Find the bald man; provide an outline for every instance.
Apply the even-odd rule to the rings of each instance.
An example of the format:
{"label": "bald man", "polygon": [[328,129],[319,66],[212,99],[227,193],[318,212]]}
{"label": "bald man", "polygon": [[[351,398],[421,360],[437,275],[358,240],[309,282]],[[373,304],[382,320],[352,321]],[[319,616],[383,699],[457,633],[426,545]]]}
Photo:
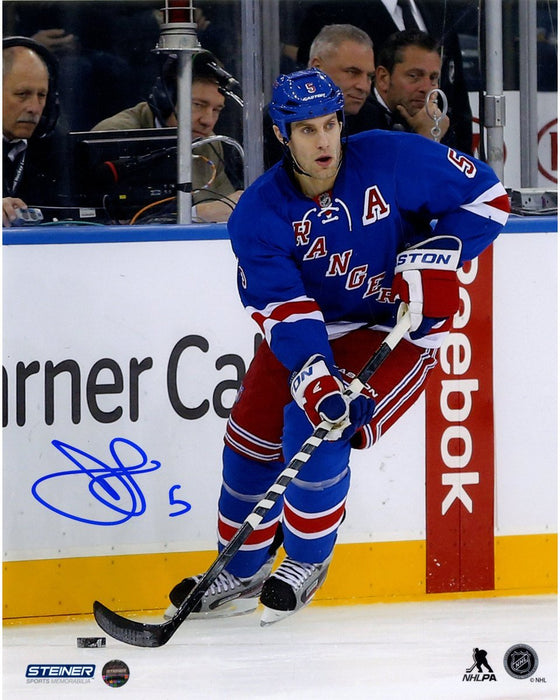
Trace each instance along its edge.
{"label": "bald man", "polygon": [[56,122],[56,115],[48,127],[41,121],[45,114],[52,80],[47,63],[41,54],[45,51],[34,50],[32,41],[25,40],[30,45],[8,45],[3,51],[3,225],[10,226],[17,218],[17,210],[48,203],[54,195],[56,179],[55,169],[56,159],[53,155],[49,132]]}

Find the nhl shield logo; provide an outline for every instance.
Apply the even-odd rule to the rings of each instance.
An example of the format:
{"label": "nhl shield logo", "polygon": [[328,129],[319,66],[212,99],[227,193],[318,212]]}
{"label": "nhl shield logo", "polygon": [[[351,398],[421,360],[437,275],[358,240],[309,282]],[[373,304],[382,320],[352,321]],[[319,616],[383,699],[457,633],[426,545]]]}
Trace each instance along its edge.
{"label": "nhl shield logo", "polygon": [[537,654],[533,648],[526,644],[516,644],[508,649],[504,657],[504,667],[508,674],[514,678],[521,679],[528,678],[534,674],[538,667],[538,658]]}
{"label": "nhl shield logo", "polygon": [[318,202],[322,209],[323,208],[327,208],[331,206],[332,202],[331,196],[329,192],[324,192],[318,196]]}

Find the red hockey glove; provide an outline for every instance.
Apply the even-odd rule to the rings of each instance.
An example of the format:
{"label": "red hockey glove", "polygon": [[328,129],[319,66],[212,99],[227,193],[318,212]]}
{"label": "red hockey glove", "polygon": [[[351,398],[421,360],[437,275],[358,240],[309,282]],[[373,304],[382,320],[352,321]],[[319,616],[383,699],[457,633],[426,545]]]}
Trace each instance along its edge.
{"label": "red hockey glove", "polygon": [[291,393],[295,401],[305,412],[312,425],[316,426],[323,421],[329,421],[333,427],[326,439],[332,441],[342,438],[348,440],[356,430],[371,420],[375,406],[373,399],[361,394],[354,399],[343,394],[344,388],[342,381],[331,373],[321,355],[314,355],[306,363],[301,370],[293,375],[290,382]]}
{"label": "red hockey glove", "polygon": [[410,338],[415,339],[423,337],[433,330],[441,331],[446,321],[455,314],[459,307],[459,288],[456,270],[459,264],[462,243],[459,239],[451,236],[441,236],[431,238],[405,250],[397,255],[394,280],[392,287],[392,300],[399,299],[408,304],[411,318],[411,327]]}

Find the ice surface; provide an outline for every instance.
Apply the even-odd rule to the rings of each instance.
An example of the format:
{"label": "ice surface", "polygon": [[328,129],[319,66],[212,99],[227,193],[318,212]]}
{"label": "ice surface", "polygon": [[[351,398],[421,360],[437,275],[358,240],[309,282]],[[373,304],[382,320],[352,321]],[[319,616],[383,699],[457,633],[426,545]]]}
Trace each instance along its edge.
{"label": "ice surface", "polygon": [[[359,700],[448,700],[497,698],[501,700],[557,698],[557,596],[527,596],[345,606],[323,606],[316,604],[271,627],[259,627],[259,614],[219,620],[186,620],[166,646],[154,649],[133,648],[107,637],[106,648],[77,649],[76,637],[105,636],[92,620],[35,625],[5,626],[3,637],[3,697],[7,699],[53,697],[78,699],[103,697],[166,700],[246,700],[272,698]],[[94,680],[79,684],[67,682],[28,683],[25,675],[28,664],[59,664],[96,664]],[[523,643],[531,646],[538,655],[538,667],[532,678],[516,679],[505,673],[503,658],[510,646]],[[463,680],[475,647],[485,649],[496,680]],[[128,682],[119,688],[111,688],[102,681],[102,667],[114,658],[125,662],[131,671]]]}

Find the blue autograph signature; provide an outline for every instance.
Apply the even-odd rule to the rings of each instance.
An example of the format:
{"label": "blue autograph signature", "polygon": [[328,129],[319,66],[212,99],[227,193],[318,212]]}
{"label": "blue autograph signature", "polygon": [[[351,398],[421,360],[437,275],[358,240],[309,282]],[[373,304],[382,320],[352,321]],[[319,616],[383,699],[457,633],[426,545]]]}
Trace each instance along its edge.
{"label": "blue autograph signature", "polygon": [[[32,494],[42,505],[61,515],[85,523],[97,525],[118,525],[143,514],[146,509],[146,500],[135,478],[139,475],[155,471],[161,467],[161,462],[154,460],[148,461],[146,453],[142,448],[133,442],[124,438],[114,438],[108,446],[115,465],[108,464],[80,449],[58,440],[53,440],[52,444],[75,465],[78,469],[57,472],[41,477],[32,486]],[[96,519],[80,516],[53,505],[52,500],[61,500],[56,497],[64,495],[51,488],[54,496],[50,502],[38,492],[48,491],[53,485],[51,480],[58,479],[57,485],[62,477],[74,477],[85,476],[89,479],[88,490],[97,502],[114,514],[113,519]],[[172,498],[174,490],[180,486],[176,485],[170,490],[170,504],[182,504],[182,510],[169,515],[174,516],[188,512],[191,507],[188,502]]]}

